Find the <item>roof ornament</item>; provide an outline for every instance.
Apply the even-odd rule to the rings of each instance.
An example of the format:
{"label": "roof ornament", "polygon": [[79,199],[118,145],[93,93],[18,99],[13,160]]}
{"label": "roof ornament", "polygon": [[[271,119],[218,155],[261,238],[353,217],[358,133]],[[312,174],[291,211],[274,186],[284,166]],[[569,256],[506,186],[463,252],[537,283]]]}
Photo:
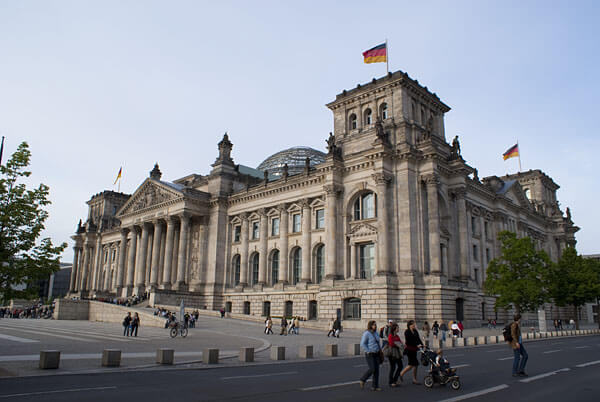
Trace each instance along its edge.
{"label": "roof ornament", "polygon": [[377,141],[379,142],[383,142],[384,144],[388,143],[388,135],[385,131],[383,126],[383,122],[380,116],[378,116],[375,124]]}
{"label": "roof ornament", "polygon": [[284,180],[288,180],[287,179],[289,175],[289,168],[287,163],[285,163],[283,167],[282,178],[283,176]]}
{"label": "roof ornament", "polygon": [[328,139],[326,140],[328,152],[328,156],[329,155],[336,157],[341,157],[341,148],[337,145],[335,143],[335,136],[330,131]]}
{"label": "roof ornament", "polygon": [[158,163],[155,163],[154,167],[150,172],[150,173],[149,177],[157,181],[161,179],[162,175],[161,171],[160,171]]}
{"label": "roof ornament", "polygon": [[227,164],[232,164],[233,166],[233,161],[231,157],[231,152],[233,145],[229,139],[227,132],[224,135],[222,140],[218,143],[219,155],[215,163],[216,164],[222,163]]}
{"label": "roof ornament", "polygon": [[458,135],[456,135],[452,142],[450,160],[460,159],[461,157],[461,151],[460,144],[458,139]]}
{"label": "roof ornament", "polygon": [[307,156],[305,160],[304,173],[307,175],[309,175],[310,169],[310,158],[308,157]]}

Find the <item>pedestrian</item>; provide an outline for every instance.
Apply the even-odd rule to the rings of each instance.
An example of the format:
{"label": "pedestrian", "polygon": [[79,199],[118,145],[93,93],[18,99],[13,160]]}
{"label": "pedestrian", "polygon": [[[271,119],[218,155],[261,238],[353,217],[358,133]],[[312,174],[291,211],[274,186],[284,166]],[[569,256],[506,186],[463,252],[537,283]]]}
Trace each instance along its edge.
{"label": "pedestrian", "polygon": [[334,331],[334,336],[338,338],[339,338],[341,329],[341,322],[339,318],[336,318],[333,325]]}
{"label": "pedestrian", "polygon": [[288,324],[286,319],[284,315],[281,320],[281,330],[280,335],[283,335],[287,336],[287,328]]}
{"label": "pedestrian", "polygon": [[463,337],[463,333],[464,327],[461,321],[459,321],[458,323],[459,335],[461,339]]}
{"label": "pedestrian", "polygon": [[515,314],[513,323],[510,324],[510,334],[511,338],[508,342],[513,350],[514,356],[512,372],[512,376],[515,377],[519,376],[526,377],[527,375],[524,370],[528,359],[528,355],[523,345],[522,340],[520,324],[521,315],[518,313]]}
{"label": "pedestrian", "polygon": [[390,353],[388,357],[390,367],[388,383],[390,387],[394,387],[398,386],[398,381],[400,373],[403,368],[402,359],[403,345],[401,340],[398,334],[399,330],[399,324],[393,323],[390,329],[390,333],[388,337],[388,348],[390,348]]}
{"label": "pedestrian", "polygon": [[451,326],[452,334],[454,338],[457,338],[459,334],[459,327],[457,323],[456,322],[452,322]]}
{"label": "pedestrian", "polygon": [[137,312],[136,312],[131,323],[131,336],[133,336],[137,337],[138,329],[138,328],[140,325],[140,318]]}
{"label": "pedestrian", "polygon": [[437,321],[434,321],[432,328],[433,335],[436,340],[438,339],[439,329],[439,325]]}
{"label": "pedestrian", "polygon": [[368,322],[366,331],[363,333],[360,344],[362,349],[365,351],[365,357],[369,367],[368,369],[359,380],[360,388],[363,389],[366,382],[373,375],[373,380],[371,389],[374,391],[382,391],[378,384],[379,376],[379,366],[383,360],[383,356],[380,343],[380,338],[377,332],[377,328],[376,321],[372,320]]}
{"label": "pedestrian", "polygon": [[429,343],[430,331],[430,327],[427,321],[425,321],[423,326],[422,329],[424,332],[426,343],[427,344]]}
{"label": "pedestrian", "polygon": [[417,380],[417,371],[419,363],[417,357],[418,350],[424,346],[417,330],[416,325],[414,320],[409,320],[407,324],[407,328],[404,334],[405,336],[405,350],[404,352],[408,359],[407,367],[404,368],[400,374],[401,382],[405,373],[413,369],[413,384],[417,385],[421,384]]}
{"label": "pedestrian", "polygon": [[382,348],[386,346],[388,342],[388,337],[390,333],[393,322],[392,320],[388,320],[388,321],[385,326],[381,327],[379,333],[380,338],[382,342]]}
{"label": "pedestrian", "polygon": [[268,335],[268,334],[272,334],[272,321],[270,316],[267,316],[266,320],[265,321],[265,326],[264,333]]}
{"label": "pedestrian", "polygon": [[331,335],[335,336],[335,330],[334,326],[335,322],[335,318],[332,318],[330,324],[329,329],[329,333],[328,331],[327,337],[329,337]]}
{"label": "pedestrian", "polygon": [[290,326],[288,332],[288,334],[294,334],[295,332],[295,318],[293,317],[291,317],[290,322]]}
{"label": "pedestrian", "polygon": [[223,318],[224,318],[225,314],[225,312],[224,308],[222,308],[218,311],[220,312],[220,317]]}
{"label": "pedestrian", "polygon": [[448,327],[444,321],[441,321],[440,327],[440,331],[442,336],[442,342],[445,342],[446,340],[446,335],[448,331]]}
{"label": "pedestrian", "polygon": [[570,319],[569,324],[570,324],[570,328],[573,329],[575,329],[575,321],[572,319]]}
{"label": "pedestrian", "polygon": [[131,314],[129,311],[123,321],[123,325],[124,329],[123,336],[130,336],[131,327],[130,327],[132,319]]}
{"label": "pedestrian", "polygon": [[556,332],[558,329],[558,321],[559,320],[555,319],[554,318],[553,323],[555,330]]}
{"label": "pedestrian", "polygon": [[295,335],[299,335],[299,331],[300,321],[298,316],[296,316],[293,321],[293,326]]}

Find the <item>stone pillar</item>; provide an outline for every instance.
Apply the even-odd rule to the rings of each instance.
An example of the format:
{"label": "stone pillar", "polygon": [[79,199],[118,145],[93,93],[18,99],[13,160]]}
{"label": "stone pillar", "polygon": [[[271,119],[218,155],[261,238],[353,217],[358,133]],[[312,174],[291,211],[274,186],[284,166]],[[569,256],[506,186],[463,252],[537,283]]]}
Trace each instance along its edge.
{"label": "stone pillar", "polygon": [[268,250],[268,219],[265,208],[260,211],[260,244],[259,267],[259,284],[265,285],[267,281],[267,266],[268,256],[267,258]]}
{"label": "stone pillar", "polygon": [[91,247],[87,244],[85,245],[84,246],[84,256],[82,270],[81,281],[80,286],[80,290],[83,291],[87,290],[87,285],[89,274],[90,257],[91,251]]}
{"label": "stone pillar", "polygon": [[133,287],[134,283],[134,278],[136,258],[137,248],[137,229],[134,225],[130,231],[132,237],[130,241],[127,268],[127,274],[126,278],[125,285],[127,289],[127,293],[130,293]]}
{"label": "stone pillar", "polygon": [[121,229],[120,234],[119,258],[118,260],[116,282],[116,288],[117,294],[120,294],[122,288],[124,283],[124,275],[125,275],[124,271],[126,262],[126,258],[127,240],[128,229]]}
{"label": "stone pillar", "polygon": [[350,243],[350,262],[351,278],[355,279],[359,279],[360,278],[360,274],[358,271],[358,267],[356,253],[356,246],[354,243]]}
{"label": "stone pillar", "polygon": [[383,173],[377,173],[372,175],[377,187],[377,222],[378,228],[377,251],[376,257],[377,261],[375,273],[377,275],[385,275],[391,271],[390,266],[390,262],[388,257],[389,253],[389,247],[388,236],[389,232],[388,205],[388,186],[391,181],[391,177]]}
{"label": "stone pillar", "polygon": [[326,220],[325,229],[325,237],[326,241],[325,248],[326,257],[325,274],[325,279],[336,279],[339,275],[337,264],[336,230],[337,228],[337,210],[338,194],[342,191],[335,185],[326,185],[324,188],[326,192],[326,207],[325,216]]}
{"label": "stone pillar", "polygon": [[75,246],[74,249],[74,257],[71,274],[70,281],[69,291],[72,292],[76,291],[76,284],[79,266],[79,260],[81,251],[81,247]]}
{"label": "stone pillar", "polygon": [[427,189],[428,211],[429,251],[429,260],[430,264],[429,271],[432,274],[437,275],[441,275],[441,262],[439,222],[438,188],[439,180],[434,174],[425,179]]}
{"label": "stone pillar", "polygon": [[101,290],[101,284],[100,284],[103,265],[103,254],[104,250],[102,246],[101,236],[102,235],[98,234],[96,244],[96,251],[95,260],[93,264],[93,271],[92,269],[93,274],[91,278],[91,282],[90,290]]}
{"label": "stone pillar", "polygon": [[289,240],[288,242],[289,222],[289,215],[287,211],[287,207],[284,203],[279,207],[280,213],[280,260],[278,276],[278,282],[284,284],[288,283],[289,251],[288,253]]}
{"label": "stone pillar", "polygon": [[149,225],[148,223],[144,223],[142,226],[141,242],[140,247],[137,264],[136,265],[136,277],[135,284],[138,294],[144,293],[146,265],[148,249]]}
{"label": "stone pillar", "polygon": [[158,220],[154,222],[154,229],[152,257],[151,268],[150,281],[150,285],[154,290],[158,285],[158,279],[160,259],[160,252],[163,226],[161,221]]}
{"label": "stone pillar", "polygon": [[248,237],[249,233],[248,216],[245,212],[240,217],[242,221],[241,230],[241,239],[240,262],[240,280],[239,285],[243,286],[247,286],[248,282]]}
{"label": "stone pillar", "polygon": [[188,240],[189,234],[190,216],[183,214],[180,217],[180,237],[178,255],[177,283],[176,285],[178,290],[184,290],[186,282],[187,266]]}
{"label": "stone pillar", "polygon": [[168,217],[167,222],[166,241],[165,250],[164,265],[162,283],[162,289],[171,289],[171,281],[173,258],[174,242],[174,238],[176,222],[174,217]]}
{"label": "stone pillar", "polygon": [[468,227],[465,194],[466,196],[466,189],[460,189],[455,191],[458,213],[458,231],[459,253],[459,257],[460,277],[463,279],[468,279],[470,275],[469,273],[468,258],[469,246]]}
{"label": "stone pillar", "polygon": [[311,264],[312,260],[311,245],[311,210],[308,199],[302,200],[302,259],[301,278],[301,282],[306,283],[311,283]]}

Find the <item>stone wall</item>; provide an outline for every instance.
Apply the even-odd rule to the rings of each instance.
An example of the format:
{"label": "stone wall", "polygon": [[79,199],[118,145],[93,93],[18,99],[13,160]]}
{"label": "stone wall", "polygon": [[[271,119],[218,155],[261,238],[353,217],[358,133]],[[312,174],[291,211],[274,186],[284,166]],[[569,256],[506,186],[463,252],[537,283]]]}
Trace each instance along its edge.
{"label": "stone wall", "polygon": [[60,299],[56,300],[55,309],[53,314],[53,318],[57,320],[89,320],[89,301],[81,300]]}
{"label": "stone wall", "polygon": [[141,326],[164,327],[164,319],[153,315],[153,310],[145,311],[139,309],[100,302],[84,300],[77,300],[61,299],[56,302],[53,318],[57,320],[84,320],[104,322],[112,322],[121,323],[128,312],[134,313],[136,312],[140,315]]}

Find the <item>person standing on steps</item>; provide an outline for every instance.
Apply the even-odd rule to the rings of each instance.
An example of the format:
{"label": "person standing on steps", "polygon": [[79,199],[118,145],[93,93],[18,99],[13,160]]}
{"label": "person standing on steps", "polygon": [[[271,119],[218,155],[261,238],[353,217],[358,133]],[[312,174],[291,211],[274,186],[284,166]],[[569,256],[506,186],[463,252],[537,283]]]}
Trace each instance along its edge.
{"label": "person standing on steps", "polygon": [[413,371],[413,384],[418,385],[420,384],[417,379],[417,371],[419,363],[417,357],[418,350],[423,347],[423,344],[420,336],[416,328],[415,320],[409,320],[407,324],[407,328],[404,334],[405,336],[405,354],[408,359],[407,367],[403,369],[399,376],[402,382],[404,374],[412,369]]}
{"label": "person standing on steps", "polygon": [[365,357],[369,367],[368,369],[359,380],[360,388],[363,389],[366,382],[373,375],[372,391],[382,391],[378,384],[379,376],[379,366],[383,359],[380,342],[380,338],[377,332],[377,328],[376,321],[372,320],[368,322],[366,331],[363,333],[360,344],[362,349],[365,351]]}
{"label": "person standing on steps", "polygon": [[521,376],[524,377],[528,376],[524,370],[528,359],[528,355],[523,345],[522,340],[520,324],[521,315],[519,313],[515,314],[513,323],[510,324],[510,331],[511,337],[509,344],[513,350],[514,356],[512,372],[513,377]]}

